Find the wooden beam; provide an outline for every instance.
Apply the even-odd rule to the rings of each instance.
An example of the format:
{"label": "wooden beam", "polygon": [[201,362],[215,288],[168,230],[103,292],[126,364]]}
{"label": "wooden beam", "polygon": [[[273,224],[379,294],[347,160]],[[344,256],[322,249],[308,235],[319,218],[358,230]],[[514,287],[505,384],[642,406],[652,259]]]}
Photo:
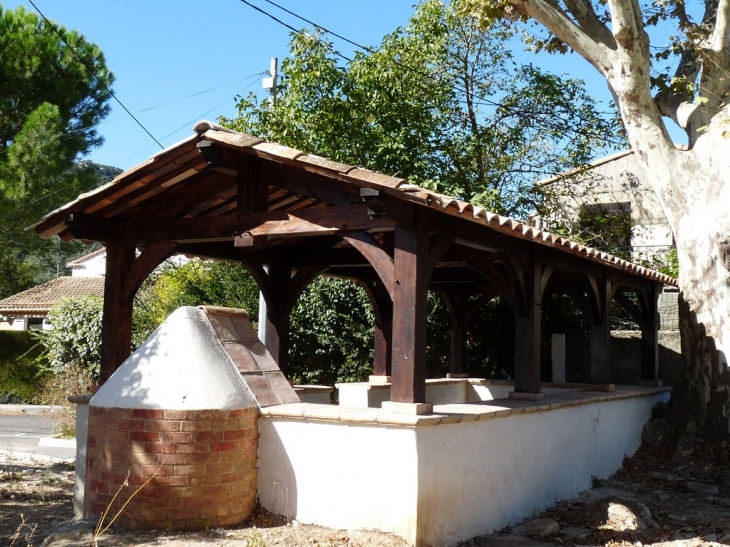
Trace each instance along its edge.
{"label": "wooden beam", "polygon": [[130,354],[131,350],[132,322],[132,296],[125,289],[126,277],[135,259],[135,246],[128,244],[110,243],[106,249],[106,269],[103,304],[100,385],[105,382]]}
{"label": "wooden beam", "polygon": [[516,314],[515,327],[515,386],[514,391],[519,394],[527,394],[531,396],[537,396],[541,391],[541,329],[542,309],[543,265],[538,255],[533,255],[520,263],[513,263],[522,285],[519,291],[526,296],[526,306],[520,313]]}
{"label": "wooden beam", "polygon": [[662,288],[656,284],[653,291],[637,291],[637,294],[643,314],[643,321],[640,326],[642,335],[641,342],[641,379],[658,383],[660,378],[659,369],[659,330],[660,316],[657,308],[658,300]]}
{"label": "wooden beam", "polygon": [[609,385],[611,378],[610,343],[610,319],[609,314],[615,286],[608,277],[598,278],[589,275],[589,288],[588,295],[591,302],[591,307],[593,311],[590,331],[591,343],[591,382],[595,384]]}
{"label": "wooden beam", "polygon": [[262,218],[260,214],[250,215],[241,218],[241,225],[250,224],[255,218],[261,222],[243,233],[247,237],[237,236],[234,245],[244,247],[251,241],[258,236],[265,236],[269,238],[298,236],[296,237],[331,235],[343,231],[363,231],[392,229],[395,223],[388,219],[376,219],[370,218],[366,205],[351,205],[347,206],[306,209],[284,212],[269,212]]}
{"label": "wooden beam", "polygon": [[396,287],[396,282],[394,270],[394,260],[375,240],[371,235],[365,232],[354,232],[341,236],[354,247],[365,257],[375,270],[383,284],[393,300]]}
{"label": "wooden beam", "polygon": [[393,311],[392,358],[392,376],[391,401],[411,403],[425,403],[425,367],[427,296],[427,280],[424,275],[428,258],[428,235],[425,226],[421,225],[416,229],[397,227],[395,231],[394,273]]}

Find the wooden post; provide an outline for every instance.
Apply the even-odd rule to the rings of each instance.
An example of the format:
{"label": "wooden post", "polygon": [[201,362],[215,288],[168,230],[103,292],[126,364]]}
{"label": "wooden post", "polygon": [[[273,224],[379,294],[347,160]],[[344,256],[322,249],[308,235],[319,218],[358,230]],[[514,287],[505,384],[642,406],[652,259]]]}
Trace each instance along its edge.
{"label": "wooden post", "polygon": [[290,315],[287,309],[285,296],[287,287],[291,280],[291,268],[277,265],[270,265],[268,275],[268,290],[266,328],[266,337],[265,344],[268,351],[283,373],[288,376],[289,372]]}
{"label": "wooden post", "polygon": [[267,303],[265,346],[284,374],[289,375],[290,320],[291,311],[303,289],[318,275],[322,272],[322,267],[311,267],[300,271],[292,277],[292,267],[275,264],[269,266],[268,272],[261,266],[248,265],[248,268],[258,285]]}
{"label": "wooden post", "polygon": [[391,401],[409,403],[425,403],[425,364],[427,297],[427,280],[424,275],[428,258],[428,235],[424,227],[414,228],[395,227],[394,269],[395,287],[393,301],[392,359],[392,378]]}
{"label": "wooden post", "polygon": [[641,327],[642,338],[641,341],[641,367],[642,373],[640,378],[644,381],[659,382],[659,350],[658,345],[659,315],[657,307],[658,299],[662,287],[655,285],[651,291],[637,291],[644,317]]}
{"label": "wooden post", "polygon": [[130,354],[131,350],[133,299],[134,294],[129,295],[125,289],[127,277],[135,258],[135,245],[129,244],[109,243],[106,248],[106,269],[103,306],[101,364],[99,384],[102,385],[124,361]]}
{"label": "wooden post", "polygon": [[545,397],[541,392],[541,327],[542,311],[541,304],[544,285],[542,265],[537,256],[533,256],[521,266],[521,290],[516,291],[524,301],[525,305],[518,307],[515,324],[515,378],[514,391],[510,393],[510,397],[515,398],[538,399]]}
{"label": "wooden post", "polygon": [[612,283],[605,276],[601,278],[589,277],[591,285],[590,297],[592,301],[592,319],[590,331],[591,341],[591,383],[610,387],[610,319],[609,315],[611,303],[613,299]]}
{"label": "wooden post", "polygon": [[374,351],[373,374],[377,376],[390,376],[392,369],[392,356],[391,352],[393,307],[390,295],[381,281],[368,281],[361,283],[372,305],[374,317]]}
{"label": "wooden post", "polygon": [[451,323],[450,369],[449,373],[453,375],[462,375],[465,371],[465,359],[467,324],[467,312],[468,296],[466,293],[455,291],[443,291],[442,296],[450,315]]}

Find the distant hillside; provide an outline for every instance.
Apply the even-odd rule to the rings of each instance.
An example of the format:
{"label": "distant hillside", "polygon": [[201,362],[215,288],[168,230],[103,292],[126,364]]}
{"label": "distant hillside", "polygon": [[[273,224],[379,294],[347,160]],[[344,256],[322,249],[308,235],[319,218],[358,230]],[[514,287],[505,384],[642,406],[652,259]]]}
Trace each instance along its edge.
{"label": "distant hillside", "polygon": [[86,160],[79,163],[84,167],[91,167],[97,171],[99,178],[98,186],[101,186],[109,182],[124,171],[117,167],[99,164]]}

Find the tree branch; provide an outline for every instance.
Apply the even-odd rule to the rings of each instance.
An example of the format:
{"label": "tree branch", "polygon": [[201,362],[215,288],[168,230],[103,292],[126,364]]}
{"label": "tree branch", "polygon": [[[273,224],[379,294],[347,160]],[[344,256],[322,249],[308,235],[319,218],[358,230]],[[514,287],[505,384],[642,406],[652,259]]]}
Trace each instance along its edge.
{"label": "tree branch", "polygon": [[710,0],[710,3],[716,6],[717,13],[715,19],[715,24],[714,29],[708,41],[708,47],[717,53],[723,53],[727,56],[729,45],[730,47],[730,0]]}
{"label": "tree branch", "polygon": [[598,42],[603,44],[609,48],[615,50],[617,46],[614,38],[612,34],[603,22],[597,16],[590,0],[564,0],[567,10],[575,19],[581,28]]}
{"label": "tree branch", "polygon": [[582,29],[553,4],[547,0],[513,0],[509,3],[520,12],[528,15],[542,24],[559,38],[590,63],[605,76],[612,62],[612,50],[603,43],[598,36],[588,33],[588,29]]}
{"label": "tree branch", "polygon": [[[683,52],[678,66],[674,75],[675,80],[687,82],[686,86],[672,88],[659,92],[655,99],[662,115],[669,117],[679,125],[691,133],[691,122],[696,106],[691,104],[694,97],[694,92],[690,84],[695,84],[703,66],[700,57],[700,39],[695,39],[693,47],[689,47]],[[706,0],[702,21],[695,31],[701,33],[703,29],[712,34],[706,42],[710,49],[719,52],[728,50],[728,1],[726,0]],[[683,27],[688,27],[692,24],[681,9],[679,13],[685,17],[680,17]],[[680,108],[684,103],[684,111],[680,114]],[[720,1],[724,4],[724,8],[719,6]]]}

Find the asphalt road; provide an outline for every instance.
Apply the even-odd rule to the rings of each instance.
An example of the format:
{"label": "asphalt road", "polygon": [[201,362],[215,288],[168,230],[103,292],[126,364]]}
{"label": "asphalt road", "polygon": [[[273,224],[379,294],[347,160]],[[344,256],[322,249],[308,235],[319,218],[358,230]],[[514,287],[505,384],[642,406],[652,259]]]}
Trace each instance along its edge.
{"label": "asphalt road", "polygon": [[49,439],[53,434],[53,422],[51,413],[9,412],[0,412],[0,453],[7,455],[20,454],[30,454],[43,458],[49,458],[70,459],[75,458],[75,448],[68,446],[56,446],[70,443],[58,443],[53,439]]}

